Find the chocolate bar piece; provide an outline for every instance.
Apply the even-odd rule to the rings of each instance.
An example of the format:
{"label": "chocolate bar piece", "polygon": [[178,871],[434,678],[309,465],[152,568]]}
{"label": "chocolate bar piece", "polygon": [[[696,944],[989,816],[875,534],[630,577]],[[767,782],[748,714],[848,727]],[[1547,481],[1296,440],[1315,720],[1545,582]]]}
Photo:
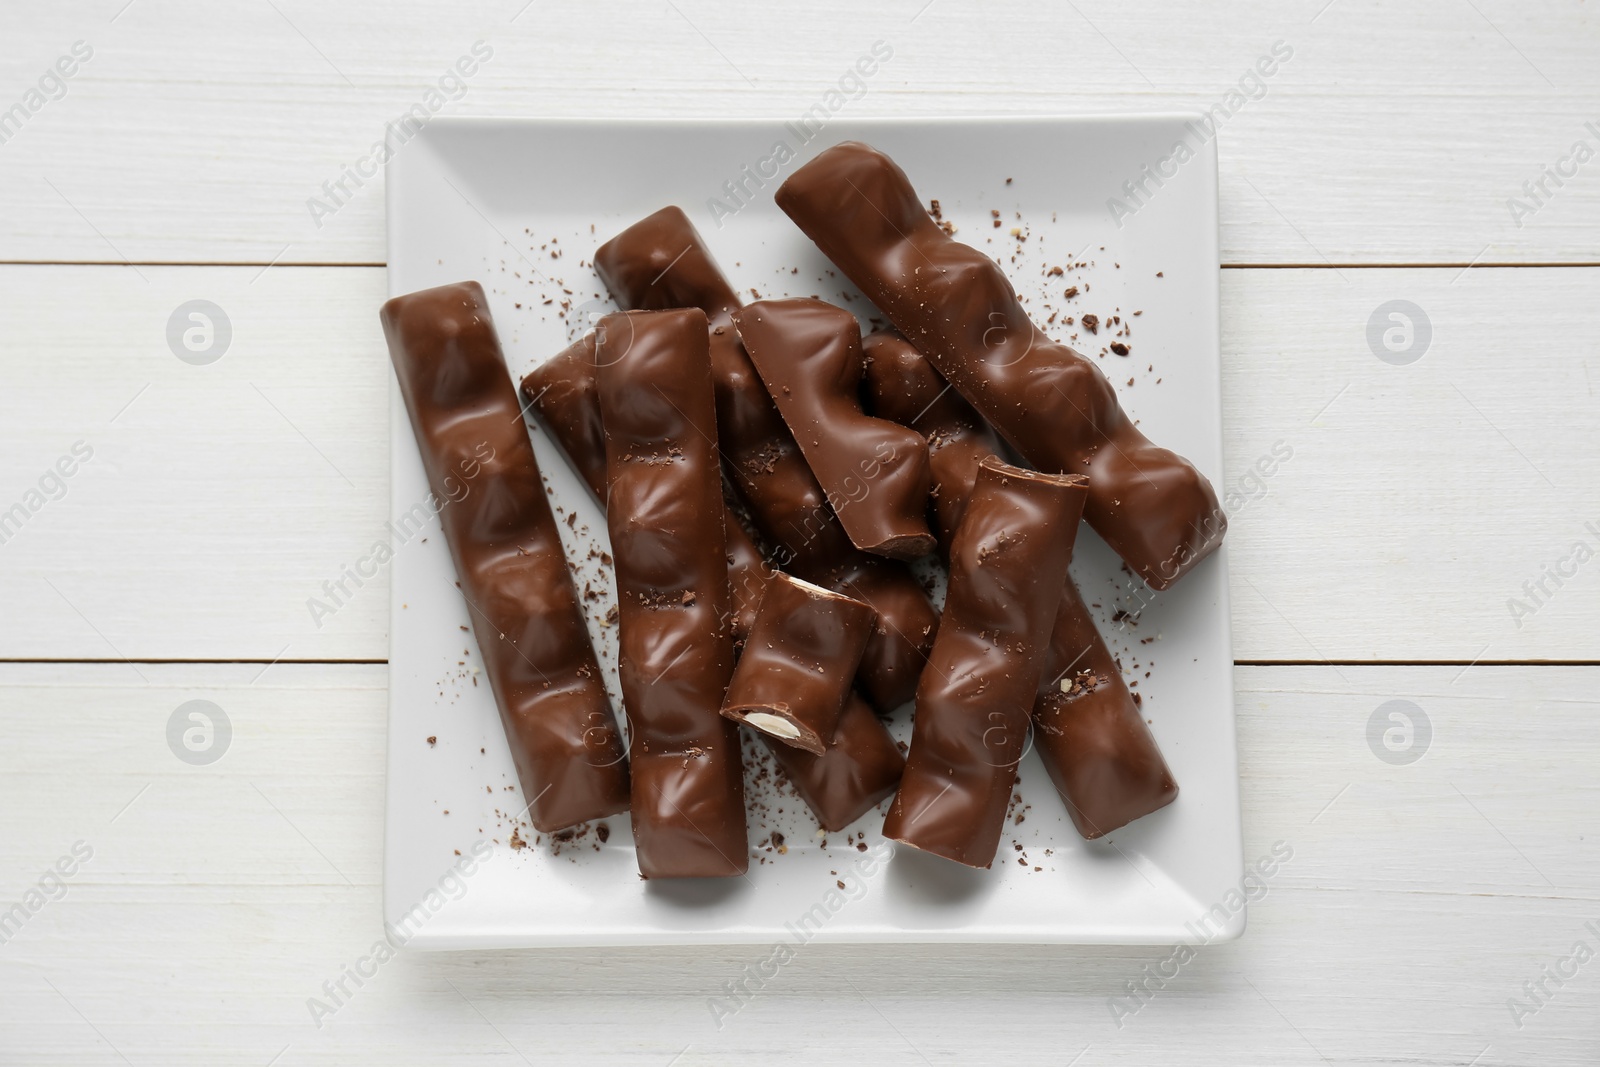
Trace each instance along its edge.
{"label": "chocolate bar piece", "polygon": [[947,557],[963,509],[976,479],[979,462],[990,456],[1004,456],[1000,441],[984,420],[939,376],[919,351],[894,330],[874,331],[864,339],[866,392],[874,414],[920,432],[928,442],[931,481],[930,509],[940,551]]}
{"label": "chocolate bar piece", "polygon": [[873,609],[861,602],[778,572],[772,578],[723,703],[722,714],[783,742],[821,756],[834,736],[873,625]]}
{"label": "chocolate bar piece", "polygon": [[[895,790],[905,761],[888,731],[862,700],[851,694],[825,755],[818,757],[763,735],[764,740],[824,829],[843,829]],[[550,360],[524,379],[523,388],[535,413],[604,507],[605,447],[596,381],[595,334]],[[760,569],[747,568],[746,573],[766,584],[767,565],[757,557]],[[736,540],[729,539],[730,559],[738,552]],[[741,587],[736,580],[732,591],[737,602]],[[738,521],[729,513],[727,523]]]}
{"label": "chocolate bar piece", "polygon": [[1179,790],[1148,725],[1125,682],[1120,666],[1099,634],[1075,584],[1069,578],[1062,595],[1033,712],[1035,747],[1076,828],[1087,839],[1097,839],[1175,801]]}
{"label": "chocolate bar piece", "polygon": [[931,553],[935,545],[925,517],[929,484],[927,444],[917,433],[883,419],[871,418],[862,411],[859,394],[863,365],[859,324],[851,313],[817,299],[761,300],[731,313],[738,336],[843,527],[858,549],[908,561]]}
{"label": "chocolate bar piece", "polygon": [[856,684],[872,705],[886,714],[911,700],[933,642],[939,617],[925,589],[903,564],[864,553],[846,544],[840,557],[831,561],[818,557],[802,560],[788,545],[791,568],[802,577],[866,603],[874,609],[877,621],[856,677]]}
{"label": "chocolate bar piece", "polygon": [[[1123,677],[1122,670],[1099,633],[1072,579],[1063,586],[1033,712],[1034,744],[1077,829],[1087,838],[1097,838],[1173,802],[1179,790]],[[866,338],[868,395],[875,413],[918,429],[928,437],[941,548],[948,550],[950,535],[971,492],[981,459],[1001,453],[1000,441],[977,413],[940,378],[918,351],[896,332],[882,331]]]}
{"label": "chocolate bar piece", "polygon": [[1088,476],[1087,521],[1122,558],[1156,590],[1168,587],[1222,543],[1227,519],[1209,482],[1188,461],[1149,442],[1121,409],[1110,383],[1091,362],[1066,345],[1052,340],[1031,321],[1002,270],[986,253],[954,241],[930,218],[903,171],[886,155],[860,142],[845,142],[825,150],[790,176],[775,194],[778,205],[861,290],[1023,457],[1040,469]]}
{"label": "chocolate bar piece", "polygon": [[606,446],[608,524],[615,563],[619,610],[620,677],[630,729],[632,773],[632,823],[640,872],[647,878],[743,875],[748,865],[742,762],[737,726],[718,713],[734,664],[733,642],[727,623],[730,599],[713,396],[704,313],[692,310],[607,315],[599,329],[597,386]]}
{"label": "chocolate bar piece", "polygon": [[727,556],[731,598],[731,627],[737,648],[741,648],[753,625],[759,605],[774,571],[767,563],[761,551],[745,528],[738,514],[730,506],[725,516],[727,535]]}
{"label": "chocolate bar piece", "polygon": [[410,294],[387,301],[380,314],[388,346],[483,660],[502,720],[532,824],[545,833],[628,809],[629,779],[623,743],[585,624],[554,520],[482,288],[469,281]]}
{"label": "chocolate bar piece", "polygon": [[767,738],[767,746],[823,829],[831,832],[843,830],[896,790],[906,762],[892,736],[863,699],[852,691],[848,696],[836,731],[822,756]]}
{"label": "chocolate bar piece", "polygon": [[[529,407],[566,455],[569,463],[604,509],[605,502],[605,455],[602,423],[597,394],[596,333],[592,331],[574,344],[525,375],[521,387]],[[750,632],[770,572],[759,550],[731,510],[725,518],[734,639],[741,640]]]}
{"label": "chocolate bar piece", "polygon": [[1082,475],[1045,474],[1018,468],[991,456],[983,461],[951,549],[949,590],[938,638],[918,689],[913,736],[902,783],[884,823],[884,836],[969,866],[988,867],[993,862],[1027,736],[1029,717],[1043,668],[1048,636],[1064,583],[1086,491]]}
{"label": "chocolate bar piece", "polygon": [[741,304],[686,216],[676,207],[665,208],[632,225],[597,250],[594,265],[620,306],[647,310],[694,306],[706,312],[712,324],[711,355],[716,386],[720,445],[729,475],[749,507],[756,526],[775,549],[779,566],[805,579],[867,602],[877,612],[878,624],[862,662],[857,682],[867,698],[878,710],[889,711],[912,698],[939,619],[922,585],[901,564],[858,551],[850,542],[739,341],[730,316]]}

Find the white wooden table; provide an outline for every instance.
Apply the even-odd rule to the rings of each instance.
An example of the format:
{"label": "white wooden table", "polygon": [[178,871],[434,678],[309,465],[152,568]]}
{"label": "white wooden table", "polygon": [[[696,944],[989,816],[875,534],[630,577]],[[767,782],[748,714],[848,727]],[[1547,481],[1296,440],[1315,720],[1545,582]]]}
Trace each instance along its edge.
{"label": "white wooden table", "polygon": [[[24,104],[0,130],[0,509],[25,506],[0,548],[0,906],[23,903],[26,919],[0,943],[0,1062],[93,1064],[598,1063],[959,1063],[1583,1065],[1599,1063],[1600,853],[1600,563],[1599,483],[1600,163],[1571,154],[1576,141],[1600,151],[1600,25],[1592,3],[1453,0],[1381,6],[1373,0],[1114,5],[825,0],[807,18],[723,0],[647,3],[350,1],[81,0],[7,7],[0,49],[0,108]],[[1220,134],[1227,486],[1247,491],[1230,529],[1246,857],[1293,846],[1240,942],[1205,948],[1119,1026],[1110,1006],[1170,952],[1010,948],[808,949],[720,1031],[707,1006],[754,956],[741,950],[401,954],[318,1028],[306,1004],[378,940],[388,592],[382,575],[318,630],[304,600],[369,545],[387,516],[386,361],[374,313],[383,293],[382,178],[367,181],[318,226],[306,205],[479,40],[494,53],[440,113],[522,115],[799,115],[877,39],[895,51],[853,114],[1068,113],[1204,108],[1220,102],[1279,40],[1294,54],[1225,120]],[[225,757],[206,766],[175,759],[165,732],[175,707],[195,698],[223,707],[233,730]],[[200,367],[173,357],[167,319],[194,298],[224,308],[233,334],[224,358]],[[1369,743],[1368,719],[1388,700],[1412,701],[1432,724],[1423,759],[1390,764]],[[1369,319],[1391,299],[1415,303],[1432,329],[1422,358],[1396,366],[1369,343]],[[1247,472],[1281,441],[1294,456],[1258,487]]]}

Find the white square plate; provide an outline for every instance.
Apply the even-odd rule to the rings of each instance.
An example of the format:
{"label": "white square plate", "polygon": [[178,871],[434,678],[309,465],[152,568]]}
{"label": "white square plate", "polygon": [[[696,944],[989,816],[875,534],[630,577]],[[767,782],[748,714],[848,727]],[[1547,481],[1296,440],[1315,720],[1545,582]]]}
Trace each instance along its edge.
{"label": "white square plate", "polygon": [[[524,826],[511,845],[521,798],[486,678],[481,679],[451,561],[436,526],[401,543],[394,556],[384,913],[402,940],[429,948],[710,943],[883,942],[1171,943],[1195,937],[1193,922],[1219,937],[1238,936],[1245,916],[1228,905],[1243,874],[1225,549],[1201,564],[1174,589],[1152,598],[1085,526],[1073,571],[1138,692],[1182,792],[1173,805],[1092,845],[1076,834],[1034,753],[1020,767],[1021,822],[1008,827],[993,871],[975,871],[882,844],[879,812],[822,841],[801,802],[754,784],[749,877],[702,883],[643,882],[637,875],[626,816],[556,847]],[[588,261],[601,241],[667,203],[685,208],[736,287],[766,296],[822,295],[870,318],[874,313],[771,202],[776,184],[823,147],[847,138],[866,140],[891,154],[966,240],[998,256],[1034,313],[1124,315],[1133,354],[1100,359],[1126,406],[1154,440],[1191,458],[1220,490],[1222,479],[1215,141],[1202,142],[1185,115],[1093,118],[831,121],[818,132],[781,119],[716,122],[432,121],[387,163],[389,290],[394,295],[468,278],[484,284],[514,376],[564,348],[592,309],[610,307]],[[590,625],[616,700],[616,630],[602,621],[613,592],[597,561],[607,526],[550,440],[536,429],[533,438],[582,586],[594,588]],[[392,506],[396,518],[428,495],[417,449],[397,389],[392,389]],[[1091,356],[1112,339],[1105,330],[1075,342]],[[786,837],[786,854],[762,846],[774,828]],[[1120,609],[1140,613],[1136,628],[1111,621]],[[895,730],[909,737],[909,709],[900,709]],[[774,162],[778,141],[794,151],[793,161]],[[1194,158],[1171,159],[1181,140]],[[1084,292],[1064,302],[1065,285]]]}

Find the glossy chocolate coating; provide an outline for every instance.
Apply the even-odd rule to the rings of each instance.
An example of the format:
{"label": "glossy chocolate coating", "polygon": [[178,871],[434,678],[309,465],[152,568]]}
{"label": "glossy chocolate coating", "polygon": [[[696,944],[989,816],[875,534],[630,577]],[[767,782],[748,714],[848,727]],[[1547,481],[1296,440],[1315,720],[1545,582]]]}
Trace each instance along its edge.
{"label": "glossy chocolate coating", "polygon": [[[521,382],[523,394],[541,424],[562,449],[570,464],[603,508],[605,493],[605,458],[603,428],[597,393],[596,334],[592,332],[533,370]],[[749,633],[770,572],[759,550],[731,511],[725,518],[733,632],[740,641]]]}
{"label": "glossy chocolate coating", "polygon": [[607,511],[619,603],[620,678],[630,729],[632,776],[632,823],[640,872],[647,878],[743,875],[748,865],[742,762],[737,725],[718,714],[734,662],[722,497],[705,315],[692,310],[607,315],[599,329],[597,386],[606,443]]}
{"label": "glossy chocolate coating", "polygon": [[865,603],[778,572],[772,578],[724,700],[722,713],[775,739],[821,756],[834,736],[874,622],[874,612]]}
{"label": "glossy chocolate coating", "polygon": [[839,520],[857,549],[908,561],[931,553],[935,545],[925,517],[930,480],[927,443],[913,430],[863,413],[859,394],[863,365],[859,324],[851,313],[817,299],[760,300],[731,314],[739,338]]}
{"label": "glossy chocolate coating", "polygon": [[[825,830],[840,830],[894,791],[905,762],[891,735],[866,704],[852,694],[824,756],[818,757],[763,735],[763,739]],[[594,334],[550,360],[524,379],[523,388],[536,414],[604,508],[605,446],[596,380]],[[761,585],[752,599],[759,602],[769,570],[758,554],[744,572]],[[729,538],[730,578],[739,571],[732,559],[743,551],[737,539]],[[855,578],[869,583],[877,576],[870,567]],[[736,579],[732,587],[736,603],[741,596],[741,584]],[[730,532],[738,520],[730,513],[726,519]],[[749,554],[757,551],[746,536]]]}
{"label": "glossy chocolate coating", "polygon": [[889,711],[913,698],[939,619],[922,585],[901,565],[854,549],[739,341],[730,316],[741,304],[685,214],[669,206],[631,226],[596,250],[595,267],[620,306],[647,310],[694,306],[706,312],[712,326],[710,346],[716,388],[719,441],[727,472],[749,507],[756,526],[774,548],[778,565],[805,579],[868,602],[879,617],[856,681],[869,701],[880,710]]}
{"label": "glossy chocolate coating", "polygon": [[973,867],[989,867],[993,862],[1027,736],[1030,717],[1086,491],[1083,476],[1047,474],[1024,470],[992,457],[983,460],[951,549],[949,589],[939,634],[918,690],[913,735],[902,783],[883,826],[886,837]]}
{"label": "glossy chocolate coating", "polygon": [[1149,442],[1125,415],[1106,376],[1078,352],[1051,339],[1030,320],[1001,268],[987,254],[951,239],[929,216],[903,171],[888,156],[860,142],[845,142],[824,151],[793,174],[776,192],[776,202],[1021,455],[1040,469],[1088,476],[1087,521],[1121,557],[1155,589],[1167,588],[1221,543],[1227,519],[1209,482],[1186,460]]}
{"label": "glossy chocolate coating", "polygon": [[859,695],[849,692],[837,730],[822,756],[770,739],[768,747],[824,830],[835,831],[844,829],[896,790],[905,765],[904,758],[888,730]]}
{"label": "glossy chocolate coating", "polygon": [[866,393],[874,414],[920,432],[928,443],[931,478],[930,509],[941,553],[947,557],[962,512],[975,482],[979,463],[989,456],[1004,456],[1000,440],[984,420],[937,373],[919,351],[895,331],[885,329],[864,337]]}
{"label": "glossy chocolate coating", "polygon": [[[1124,679],[1122,670],[1102,638],[1072,579],[1064,585],[1033,710],[1034,744],[1075,825],[1086,838],[1097,838],[1174,801],[1179,790]],[[882,331],[866,338],[868,395],[875,413],[918,429],[929,438],[937,523],[944,551],[976,478],[980,461],[1001,454],[999,439],[976,412],[950,388],[915,348],[894,331]]]}
{"label": "glossy chocolate coating", "polygon": [[628,809],[629,780],[623,743],[610,705],[532,448],[481,286],[469,281],[396,297],[382,307],[380,318],[434,498],[444,502],[439,515],[508,740],[532,824],[545,833]]}
{"label": "glossy chocolate coating", "polygon": [[1034,744],[1077,829],[1087,839],[1096,839],[1175,801],[1179,789],[1147,723],[1126,684],[1121,667],[1101,637],[1074,583],[1069,580],[1064,590],[1033,711]]}

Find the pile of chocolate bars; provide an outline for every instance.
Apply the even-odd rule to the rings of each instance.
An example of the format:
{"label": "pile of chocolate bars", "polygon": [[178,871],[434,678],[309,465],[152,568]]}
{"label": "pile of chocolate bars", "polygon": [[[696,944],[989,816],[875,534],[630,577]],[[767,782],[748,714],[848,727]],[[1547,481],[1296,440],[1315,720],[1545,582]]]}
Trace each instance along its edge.
{"label": "pile of chocolate bars", "polygon": [[[824,830],[843,829],[891,795],[885,837],[975,868],[992,864],[1029,733],[1078,831],[1094,839],[1174,801],[1178,787],[1067,570],[1081,517],[1154,589],[1166,589],[1221,543],[1226,521],[1210,484],[1188,461],[1149,442],[1124,414],[1106,377],[1079,353],[1047,337],[1026,315],[1001,268],[984,253],[952,240],[929,215],[900,167],[874,147],[846,141],[819,154],[780,186],[775,201],[896,327],[864,338],[852,313],[813,298],[741,302],[682,211],[669,206],[600,246],[594,265],[621,308],[521,382],[525,400],[607,512],[619,603],[620,676],[629,737],[625,752],[482,288],[469,281],[391,299],[380,317],[434,492],[469,464],[474,488],[440,515],[535,826],[543,832],[630,810],[640,872],[647,878],[740,875],[749,862],[739,724],[757,730]],[[905,563],[936,551],[949,569],[942,618]],[[878,716],[914,699],[913,737],[905,757]]]}

